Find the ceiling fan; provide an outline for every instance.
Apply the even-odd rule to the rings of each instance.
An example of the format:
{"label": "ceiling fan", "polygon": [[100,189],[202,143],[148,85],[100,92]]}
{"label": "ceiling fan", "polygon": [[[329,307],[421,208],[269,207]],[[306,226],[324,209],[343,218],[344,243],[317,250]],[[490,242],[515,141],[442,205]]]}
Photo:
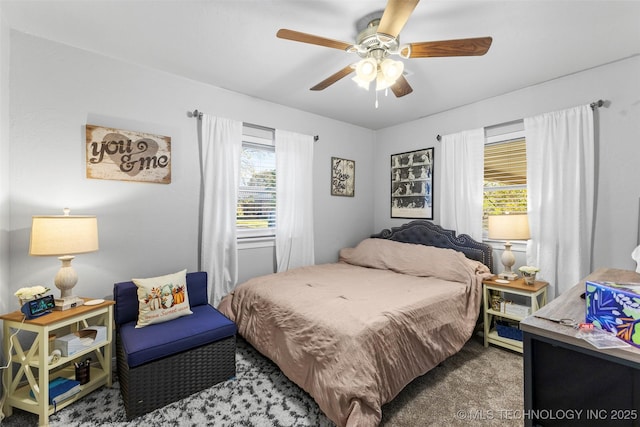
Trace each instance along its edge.
{"label": "ceiling fan", "polygon": [[316,91],[322,90],[326,88],[355,71],[356,75],[353,79],[361,86],[367,88],[374,79],[376,91],[390,88],[397,97],[405,96],[413,91],[403,74],[404,66],[403,61],[394,61],[388,56],[397,55],[404,59],[434,57],[465,56],[480,56],[487,52],[492,42],[492,37],[484,37],[412,43],[401,45],[399,41],[399,34],[420,0],[389,0],[381,16],[373,14],[367,26],[359,32],[355,44],[348,43],[288,29],[280,29],[277,33],[278,38],[328,47],[342,50],[359,55],[362,59],[345,67],[309,89]]}

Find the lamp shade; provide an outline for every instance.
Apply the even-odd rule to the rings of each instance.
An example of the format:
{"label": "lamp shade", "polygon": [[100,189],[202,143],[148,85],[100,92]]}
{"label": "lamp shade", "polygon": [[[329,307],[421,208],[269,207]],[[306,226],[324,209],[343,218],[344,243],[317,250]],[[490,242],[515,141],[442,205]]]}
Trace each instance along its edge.
{"label": "lamp shade", "polygon": [[488,237],[491,239],[516,240],[525,240],[530,238],[528,219],[528,214],[507,214],[505,215],[496,215],[488,217]]}
{"label": "lamp shade", "polygon": [[59,215],[61,216],[33,216],[30,241],[29,255],[36,256],[59,256],[93,252],[98,250],[98,235],[97,220],[96,216]]}

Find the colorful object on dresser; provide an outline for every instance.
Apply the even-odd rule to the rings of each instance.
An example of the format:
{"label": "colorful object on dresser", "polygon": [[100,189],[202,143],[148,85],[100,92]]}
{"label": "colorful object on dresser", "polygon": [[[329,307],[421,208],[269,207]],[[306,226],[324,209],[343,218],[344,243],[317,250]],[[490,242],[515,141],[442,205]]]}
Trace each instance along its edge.
{"label": "colorful object on dresser", "polygon": [[586,321],[592,323],[598,328],[612,332],[619,338],[632,345],[640,348],[640,283],[618,283],[602,281],[586,281]]}

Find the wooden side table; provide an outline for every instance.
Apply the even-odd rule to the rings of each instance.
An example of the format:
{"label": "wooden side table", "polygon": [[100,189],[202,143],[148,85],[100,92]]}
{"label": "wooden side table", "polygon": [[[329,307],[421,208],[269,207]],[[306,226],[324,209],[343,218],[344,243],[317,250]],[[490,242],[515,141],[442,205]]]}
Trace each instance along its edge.
{"label": "wooden side table", "polygon": [[[57,311],[29,320],[23,320],[23,312],[17,311],[0,316],[3,321],[3,351],[11,365],[17,364],[18,368],[14,375],[13,365],[4,370],[3,382],[8,389],[4,406],[4,415],[11,416],[14,407],[39,415],[39,426],[47,426],[49,417],[55,410],[63,408],[103,385],[112,386],[111,366],[112,352],[113,311],[114,301],[105,301],[100,304],[92,306],[85,305],[63,311]],[[51,334],[55,334],[59,337],[92,326],[106,326],[106,339],[66,357],[49,363],[49,356],[53,349],[49,339]],[[49,404],[49,394],[48,385],[51,379],[59,376],[75,380],[75,371],[73,362],[85,359],[89,356],[94,356],[97,364],[90,367],[90,381],[82,385],[79,393],[56,405],[56,408]],[[23,348],[17,335],[13,336],[16,330],[30,331],[37,334],[30,348]],[[26,385],[21,385],[24,379],[28,381]]]}
{"label": "wooden side table", "polygon": [[491,291],[498,293],[503,296],[508,295],[518,295],[523,296],[529,299],[530,314],[536,311],[547,304],[547,292],[548,282],[542,281],[535,281],[533,285],[529,285],[525,283],[524,279],[518,279],[504,283],[496,282],[497,276],[483,281],[483,310],[484,332],[484,346],[488,347],[489,343],[523,353],[523,345],[522,341],[502,336],[499,335],[493,323],[499,319],[507,319],[518,323],[528,315],[526,314],[521,315],[508,313],[492,308],[491,301]]}

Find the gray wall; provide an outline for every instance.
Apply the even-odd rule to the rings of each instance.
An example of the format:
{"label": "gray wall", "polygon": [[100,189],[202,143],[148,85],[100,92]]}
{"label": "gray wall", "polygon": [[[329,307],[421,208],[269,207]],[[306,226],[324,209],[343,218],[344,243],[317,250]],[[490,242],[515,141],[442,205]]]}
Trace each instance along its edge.
{"label": "gray wall", "polygon": [[[631,251],[637,246],[638,202],[640,195],[640,168],[638,164],[640,157],[640,74],[640,55],[630,58],[448,111],[408,123],[378,131],[376,135],[374,167],[383,172],[375,175],[375,229],[398,225],[404,220],[390,219],[389,210],[390,187],[389,170],[390,154],[435,146],[435,218],[435,222],[439,222],[438,214],[440,197],[440,144],[435,135],[494,125],[592,102],[601,99],[609,101],[607,107],[596,110],[597,166],[597,207],[594,236],[593,269],[604,267],[635,269],[635,264],[630,257]],[[520,254],[516,267],[525,261]]]}
{"label": "gray wall", "polygon": [[[352,245],[372,232],[373,182],[373,131],[267,102],[158,71],[123,62],[18,32],[12,31],[10,35],[11,56],[10,147],[2,146],[2,156],[11,153],[9,202],[11,207],[9,260],[11,267],[9,284],[0,282],[4,296],[27,284],[51,285],[60,263],[55,257],[29,257],[28,251],[31,217],[38,214],[60,214],[63,207],[70,207],[75,214],[96,214],[99,222],[100,251],[78,256],[73,263],[79,277],[75,294],[91,297],[110,296],[113,282],[168,273],[184,268],[195,270],[198,266],[200,182],[197,120],[188,117],[187,112],[194,109],[259,125],[319,136],[314,152],[314,212],[316,262],[336,261],[339,247]],[[170,136],[172,140],[172,181],[170,185],[85,179],[85,123]],[[352,198],[330,196],[330,156],[356,160],[356,196]],[[273,247],[241,250],[240,267],[242,279],[273,271]]]}
{"label": "gray wall", "polygon": [[10,212],[9,193],[9,109],[9,33],[8,26],[3,19],[2,6],[0,2],[0,313],[6,313],[9,309],[10,292],[9,287],[10,280],[9,267],[9,235],[10,223],[9,216]]}

